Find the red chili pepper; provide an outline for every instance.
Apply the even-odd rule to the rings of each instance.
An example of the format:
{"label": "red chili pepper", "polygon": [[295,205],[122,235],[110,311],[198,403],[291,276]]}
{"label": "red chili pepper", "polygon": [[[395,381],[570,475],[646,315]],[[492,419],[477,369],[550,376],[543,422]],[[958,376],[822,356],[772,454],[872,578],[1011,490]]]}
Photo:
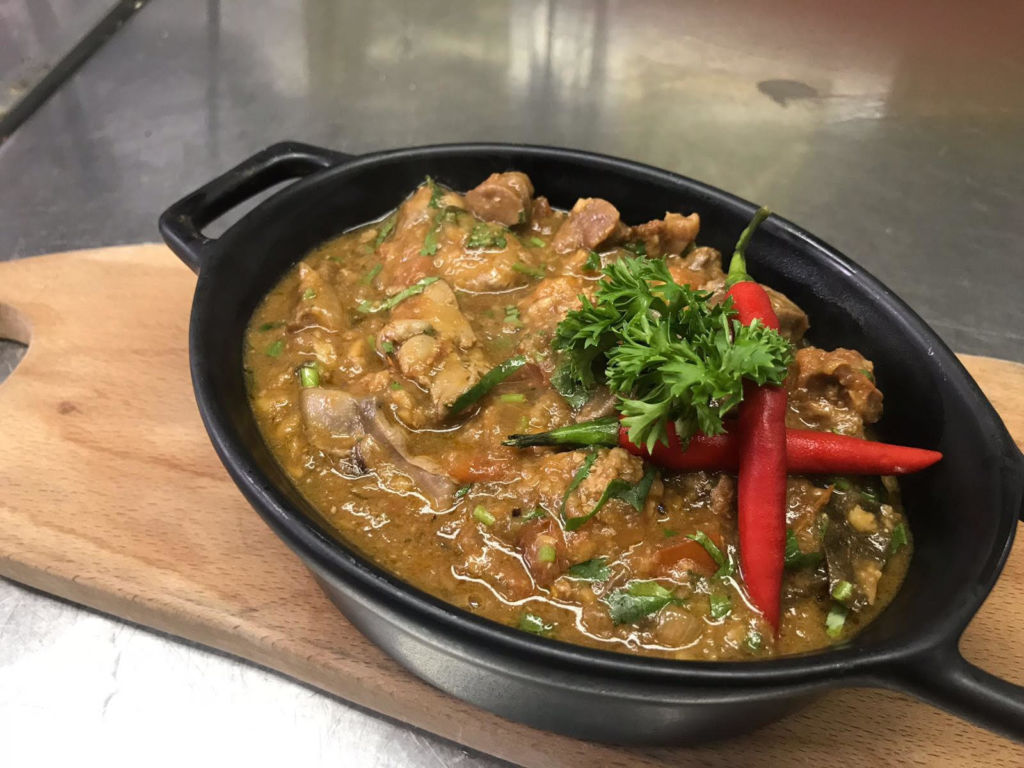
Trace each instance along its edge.
{"label": "red chili pepper", "polygon": [[[921,471],[942,459],[941,452],[871,441],[848,436],[810,430],[787,429],[785,451],[787,472],[802,474],[873,475],[900,475]],[[685,450],[680,444],[671,424],[668,444],[658,442],[651,452],[629,441],[627,427],[618,427],[618,445],[633,454],[644,458],[661,467],[677,471],[736,471],[739,465],[739,441],[735,430],[714,436],[694,435]]]}
{"label": "red chili pepper", "polygon": [[[783,387],[746,385],[744,391],[744,398],[738,409],[739,447],[737,494],[740,566],[751,601],[764,615],[773,628],[778,629],[781,588],[784,565],[786,522],[786,429],[787,393]],[[740,322],[745,325],[758,321],[775,330],[779,330],[779,321],[763,288],[752,280],[746,270],[744,251],[755,229],[771,212],[761,207],[739,238],[730,264],[727,296],[731,297]]]}

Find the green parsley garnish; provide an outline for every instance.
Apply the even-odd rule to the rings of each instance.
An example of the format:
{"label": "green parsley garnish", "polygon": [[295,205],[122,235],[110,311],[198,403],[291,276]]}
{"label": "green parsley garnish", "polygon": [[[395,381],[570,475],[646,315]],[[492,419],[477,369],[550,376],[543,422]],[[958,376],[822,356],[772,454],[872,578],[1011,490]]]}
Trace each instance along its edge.
{"label": "green parsley garnish", "polygon": [[406,299],[422,293],[426,288],[440,279],[439,277],[432,276],[423,278],[412,285],[396,293],[389,297],[384,301],[376,305],[370,305],[369,302],[364,301],[359,304],[357,309],[360,313],[369,314],[390,310]]}
{"label": "green parsley garnish", "polygon": [[721,619],[728,615],[732,609],[732,603],[730,598],[727,594],[717,593],[713,593],[709,596],[710,612],[711,619]]}
{"label": "green parsley garnish", "polygon": [[609,612],[614,624],[634,623],[644,617],[655,613],[671,603],[681,603],[670,590],[653,581],[632,581],[624,588],[611,593],[605,600],[609,608]]}
{"label": "green parsley garnish", "polygon": [[710,436],[724,432],[723,418],[742,400],[744,382],[782,384],[792,357],[792,346],[777,332],[756,321],[747,327],[738,322],[731,300],[712,306],[711,293],[676,284],[663,261],[638,257],[623,257],[603,268],[603,278],[593,300],[584,298],[582,309],[571,311],[557,328],[553,345],[565,353],[564,362],[553,383],[562,391],[566,382],[574,382],[578,390],[589,391],[597,384],[599,371],[608,387],[619,396],[619,406],[632,443],[652,448],[658,440],[667,443],[668,425],[672,422],[683,445],[698,430]]}
{"label": "green parsley garnish", "polygon": [[524,613],[520,620],[518,626],[520,630],[539,635],[545,635],[551,632],[555,628],[555,624],[546,624],[541,617],[531,613]]}
{"label": "green parsley garnish", "polygon": [[454,498],[456,501],[460,500],[466,496],[470,491],[472,487],[472,483],[459,488],[454,494]]}
{"label": "green parsley garnish", "polygon": [[607,565],[607,559],[603,557],[598,557],[577,564],[570,567],[566,574],[571,579],[587,581],[605,581],[610,577],[611,573]]}
{"label": "green parsley garnish", "polygon": [[507,247],[507,241],[504,228],[490,225],[484,222],[478,222],[472,229],[465,242],[465,246],[470,249],[503,249]]}
{"label": "green parsley garnish", "polygon": [[601,269],[601,256],[598,252],[590,250],[583,268],[589,271],[597,271]]}
{"label": "green parsley garnish", "polygon": [[612,499],[619,499],[628,503],[638,512],[642,510],[656,475],[656,470],[649,464],[644,475],[635,486],[620,478],[611,479],[595,506],[589,512],[582,516],[565,519],[565,530],[574,531],[581,527],[593,517]]}

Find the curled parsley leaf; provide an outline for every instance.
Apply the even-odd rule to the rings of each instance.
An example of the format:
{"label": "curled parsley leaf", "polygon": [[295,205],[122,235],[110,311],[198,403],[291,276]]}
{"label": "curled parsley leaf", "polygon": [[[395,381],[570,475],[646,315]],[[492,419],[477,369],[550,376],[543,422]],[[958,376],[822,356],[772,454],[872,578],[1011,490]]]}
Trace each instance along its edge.
{"label": "curled parsley leaf", "polygon": [[564,353],[556,380],[558,389],[578,396],[577,390],[591,391],[601,379],[619,398],[619,407],[633,443],[652,449],[657,441],[668,443],[668,425],[672,422],[683,445],[697,430],[712,436],[724,432],[723,419],[743,398],[743,382],[782,384],[793,355],[791,345],[777,332],[756,321],[747,327],[737,321],[731,300],[713,306],[710,302],[711,293],[676,284],[663,261],[640,256],[620,258],[603,269],[604,277],[592,301],[582,296],[582,308],[569,312],[556,331],[553,346]]}

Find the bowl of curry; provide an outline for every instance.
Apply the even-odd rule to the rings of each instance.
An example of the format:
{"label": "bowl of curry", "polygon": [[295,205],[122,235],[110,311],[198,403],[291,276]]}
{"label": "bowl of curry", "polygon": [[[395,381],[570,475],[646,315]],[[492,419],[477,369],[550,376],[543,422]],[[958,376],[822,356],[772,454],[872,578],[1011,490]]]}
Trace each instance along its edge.
{"label": "bowl of curry", "polygon": [[[629,162],[566,150],[496,145],[466,145],[393,151],[355,158],[299,144],[273,146],[171,207],[160,221],[166,240],[199,274],[189,341],[199,408],[219,454],[250,502],[296,551],[349,619],[415,673],[457,696],[538,727],[621,743],[694,742],[736,733],[776,719],[835,685],[877,684],[907,690],[991,727],[1021,737],[1022,691],[982,673],[959,656],[955,641],[1002,566],[1020,509],[1021,458],[998,418],[954,357],[914,313],[862,269],[793,225],[699,182]],[[226,209],[283,179],[298,178],[212,241],[200,229]]]}

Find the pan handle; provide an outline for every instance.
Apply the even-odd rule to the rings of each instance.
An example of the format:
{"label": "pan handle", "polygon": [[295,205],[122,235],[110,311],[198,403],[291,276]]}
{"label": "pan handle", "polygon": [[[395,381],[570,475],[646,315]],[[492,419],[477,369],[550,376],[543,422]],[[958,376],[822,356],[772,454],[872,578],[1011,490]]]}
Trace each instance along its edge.
{"label": "pan handle", "polygon": [[202,229],[232,208],[283,181],[301,178],[351,160],[354,156],[296,142],[283,142],[268,147],[171,205],[160,217],[159,228],[166,243],[189,268],[198,273],[205,255],[216,241],[203,235]]}
{"label": "pan handle", "polygon": [[982,670],[965,659],[954,644],[925,655],[919,661],[904,668],[900,688],[929,703],[977,725],[1024,744],[1024,686],[1014,684]]}

